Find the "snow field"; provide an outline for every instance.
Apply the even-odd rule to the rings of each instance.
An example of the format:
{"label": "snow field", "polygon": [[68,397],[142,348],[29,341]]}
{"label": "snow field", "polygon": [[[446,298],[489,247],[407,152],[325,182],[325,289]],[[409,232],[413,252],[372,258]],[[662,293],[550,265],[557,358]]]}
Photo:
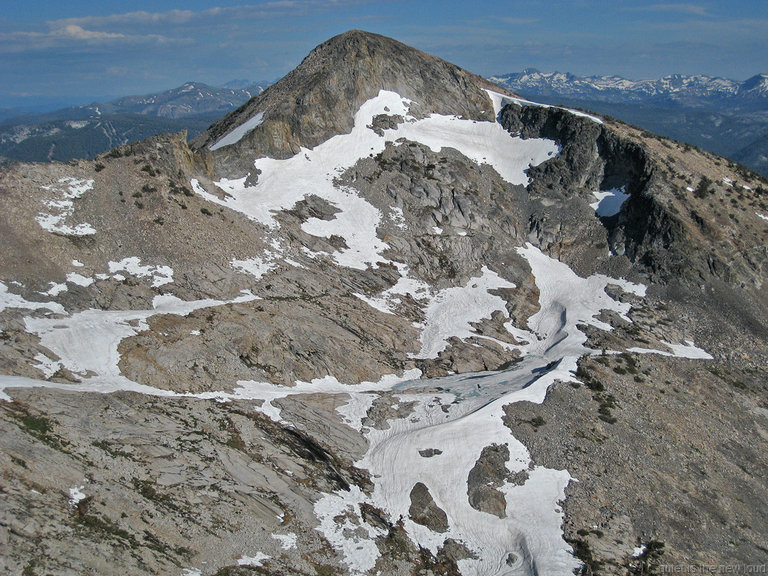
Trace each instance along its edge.
{"label": "snow field", "polygon": [[[542,139],[524,140],[512,137],[496,123],[466,121],[453,116],[432,115],[419,121],[407,116],[409,101],[395,93],[382,90],[378,96],[365,102],[356,114],[352,133],[335,136],[312,149],[303,149],[293,157],[283,160],[265,158],[255,159],[254,168],[259,171],[258,182],[253,186],[246,185],[246,177],[235,180],[222,179],[215,184],[228,195],[223,200],[209,193],[195,179],[191,183],[194,191],[208,200],[235,210],[273,230],[279,227],[274,213],[289,209],[306,196],[312,194],[319,196],[340,210],[332,220],[309,219],[301,228],[309,234],[329,238],[332,234],[344,238],[347,248],[332,255],[337,264],[356,269],[366,269],[388,259],[380,255],[389,246],[377,237],[377,229],[382,219],[381,211],[359,196],[355,190],[336,185],[335,178],[363,158],[383,152],[386,144],[402,138],[424,144],[436,151],[451,146],[476,162],[490,164],[507,181],[517,184],[527,184],[526,168],[543,162],[559,150],[554,142]],[[380,136],[367,127],[378,114],[402,115],[407,120]]]}
{"label": "snow field", "polygon": [[598,201],[589,205],[594,209],[598,217],[608,217],[613,216],[619,213],[624,203],[631,195],[624,192],[625,187],[605,191],[593,191],[592,193]]}

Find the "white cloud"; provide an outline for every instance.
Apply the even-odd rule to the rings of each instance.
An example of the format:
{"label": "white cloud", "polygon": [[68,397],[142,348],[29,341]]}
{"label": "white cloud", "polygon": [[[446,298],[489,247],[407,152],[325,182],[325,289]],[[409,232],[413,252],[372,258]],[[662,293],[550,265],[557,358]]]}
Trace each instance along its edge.
{"label": "white cloud", "polygon": [[162,12],[139,11],[101,16],[92,16],[62,19],[50,22],[52,26],[68,25],[72,24],[89,27],[138,26],[159,25],[183,25],[196,22],[210,23],[211,19],[220,18],[243,20],[268,18],[313,9],[336,8],[349,4],[361,3],[353,1],[315,0],[277,0],[253,5],[222,7],[218,6],[197,11],[176,9]]}
{"label": "white cloud", "polygon": [[123,39],[127,37],[123,34],[95,31],[91,30],[87,30],[76,24],[68,24],[60,28],[54,29],[51,33],[52,35],[79,40],[102,40]]}

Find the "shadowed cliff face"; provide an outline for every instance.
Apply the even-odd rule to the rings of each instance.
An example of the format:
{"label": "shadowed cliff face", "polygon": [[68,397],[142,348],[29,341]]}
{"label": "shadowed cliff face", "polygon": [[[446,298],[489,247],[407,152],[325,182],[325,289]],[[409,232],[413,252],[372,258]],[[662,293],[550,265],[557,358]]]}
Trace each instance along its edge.
{"label": "shadowed cliff face", "polygon": [[[760,287],[762,267],[741,250],[741,241],[723,235],[716,222],[722,222],[723,199],[716,197],[733,187],[726,178],[695,174],[703,160],[715,168],[722,163],[710,155],[690,150],[650,134],[613,121],[600,124],[562,109],[551,107],[507,105],[500,114],[500,121],[506,129],[525,138],[551,138],[562,148],[559,155],[527,171],[532,180],[527,190],[531,198],[555,205],[559,211],[572,204],[557,220],[550,211],[548,227],[536,213],[532,214],[531,229],[538,244],[548,248],[566,233],[575,239],[582,224],[570,215],[585,198],[593,202],[592,191],[620,189],[630,196],[617,213],[600,219],[607,232],[607,241],[613,254],[625,258],[635,267],[655,279],[667,283],[681,280],[690,285],[712,277],[727,283],[744,283]],[[756,246],[760,244],[760,230],[742,226],[738,233],[751,236]],[[693,188],[704,178],[712,182],[708,191],[699,197]],[[743,197],[748,187],[734,192]]]}

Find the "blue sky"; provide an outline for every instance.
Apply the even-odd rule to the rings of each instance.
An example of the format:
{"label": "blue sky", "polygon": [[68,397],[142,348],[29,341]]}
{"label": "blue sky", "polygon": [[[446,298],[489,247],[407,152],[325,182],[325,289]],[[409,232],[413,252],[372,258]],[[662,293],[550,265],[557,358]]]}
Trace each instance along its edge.
{"label": "blue sky", "polygon": [[134,0],[130,2],[69,0],[61,2],[0,0],[0,107],[77,103],[168,89],[193,79],[218,86],[232,79],[275,80],[294,67],[317,44],[348,29],[358,28],[390,36],[483,75],[506,73],[534,67],[544,71],[567,71],[582,75],[617,74],[634,79],[655,77],[672,73],[699,73],[742,79],[768,70],[768,0],[695,1],[524,1],[393,1],[335,0],[211,1],[187,0],[183,2]]}

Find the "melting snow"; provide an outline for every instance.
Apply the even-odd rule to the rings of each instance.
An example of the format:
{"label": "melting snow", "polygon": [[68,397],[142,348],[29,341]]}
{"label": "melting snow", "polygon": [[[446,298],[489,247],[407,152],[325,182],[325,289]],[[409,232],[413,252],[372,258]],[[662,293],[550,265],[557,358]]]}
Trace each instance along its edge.
{"label": "melting snow", "polygon": [[[148,277],[152,277],[152,287],[158,287],[173,282],[173,269],[168,266],[159,266],[148,265],[142,266],[140,258],[136,257],[129,257],[117,262],[110,261],[108,265],[110,273],[115,274],[116,272],[123,271],[140,278]],[[117,275],[113,277],[117,279]]]}
{"label": "melting snow", "polygon": [[396,206],[390,207],[390,218],[397,227],[403,230],[407,228],[402,208]]}
{"label": "melting snow", "polygon": [[31,302],[18,295],[8,292],[8,288],[4,283],[0,282],[0,312],[9,308],[17,308],[34,310],[43,309],[47,309],[54,313],[61,314],[65,313],[64,307],[55,302]]}
{"label": "melting snow", "polygon": [[77,506],[78,503],[86,498],[86,495],[82,491],[84,488],[84,486],[78,486],[80,487],[69,488],[69,505],[73,507]]}
{"label": "melting snow", "polygon": [[246,177],[234,180],[223,179],[215,184],[227,194],[223,200],[207,192],[196,179],[191,182],[194,191],[210,201],[231,208],[272,229],[278,228],[275,212],[289,209],[306,196],[313,193],[340,210],[332,220],[308,219],[301,228],[309,234],[328,238],[333,235],[342,237],[348,247],[332,255],[337,264],[351,268],[365,269],[387,259],[380,255],[389,246],[377,237],[377,230],[382,218],[381,212],[350,188],[337,186],[334,180],[361,159],[383,151],[387,142],[394,142],[401,138],[423,143],[436,152],[445,147],[454,148],[473,160],[490,164],[506,180],[515,184],[528,184],[528,178],[525,172],[529,166],[539,164],[558,151],[557,145],[550,140],[513,138],[496,122],[475,122],[452,116],[432,115],[426,119],[406,121],[380,136],[367,127],[378,114],[394,114],[407,117],[409,101],[392,92],[381,91],[378,96],[365,102],[356,114],[352,133],[335,136],[311,150],[303,148],[296,156],[283,160],[264,158],[256,159],[253,166],[259,171],[258,183],[253,186],[246,185]]}
{"label": "melting snow", "polygon": [[318,528],[335,549],[341,552],[344,557],[346,563],[355,574],[365,573],[373,568],[380,554],[376,542],[376,537],[386,536],[386,531],[365,522],[360,518],[359,505],[368,501],[366,496],[357,486],[352,485],[349,491],[344,491],[334,494],[327,494],[314,504],[314,511],[320,523]]}
{"label": "melting snow", "polygon": [[238,560],[238,565],[243,566],[247,566],[258,567],[262,566],[264,561],[270,558],[269,556],[261,552],[257,552],[253,557],[241,556]]}
{"label": "melting snow", "polygon": [[[357,509],[363,500],[386,511],[391,518],[403,518],[403,524],[412,541],[435,552],[449,537],[464,542],[477,557],[459,561],[461,572],[477,574],[528,573],[532,565],[539,574],[567,574],[579,565],[561,536],[562,510],[559,503],[571,478],[567,472],[532,466],[528,452],[503,423],[504,405],[519,401],[543,402],[548,387],[556,380],[573,380],[577,359],[584,353],[595,352],[585,347],[586,337],[578,328],[578,324],[590,324],[605,329],[611,328],[594,317],[606,308],[625,317],[631,305],[613,300],[604,290],[609,283],[642,297],[645,287],[603,276],[580,278],[567,267],[529,245],[519,251],[530,263],[540,295],[540,311],[529,320],[530,331],[517,330],[529,340],[527,358],[508,371],[478,375],[459,375],[397,385],[401,402],[415,402],[414,412],[408,418],[388,420],[388,429],[364,431],[371,448],[356,466],[367,469],[375,480],[373,495],[366,498],[354,487],[348,492],[331,493],[318,502],[315,509],[321,521],[320,530],[344,556],[345,562],[353,571],[362,572],[374,566],[378,552],[368,543],[378,532],[363,523]],[[486,445],[506,444],[511,454],[507,467],[511,473],[528,470],[528,480],[521,485],[506,484],[500,488],[507,502],[506,519],[472,509],[467,500],[467,477]],[[426,485],[436,504],[447,513],[449,530],[440,535],[409,519],[410,491],[418,481]],[[495,309],[504,310],[503,300],[486,293],[493,284],[512,285],[485,269],[482,277],[456,290],[456,301],[464,301],[473,289],[484,303],[476,308],[486,314]],[[420,457],[420,451],[435,448],[443,452],[428,459]],[[358,417],[368,404],[359,400],[350,411]],[[510,553],[519,559],[514,566],[505,565]],[[329,520],[338,515],[344,519],[339,525]],[[443,303],[450,302],[454,294],[448,292]]]}
{"label": "melting snow", "polygon": [[249,132],[262,124],[264,115],[263,112],[259,112],[242,124],[231,131],[215,143],[208,148],[212,151],[214,151],[222,147],[231,145],[238,142]]}
{"label": "melting snow", "polygon": [[297,542],[297,535],[293,533],[284,534],[273,534],[272,538],[276,540],[280,543],[282,549],[287,550],[296,548]]}
{"label": "melting snow", "polygon": [[756,215],[762,219],[768,221],[768,215],[766,215],[759,213],[755,212]]}
{"label": "melting snow", "polygon": [[[25,317],[26,331],[38,335],[41,344],[59,357],[61,366],[84,378],[83,384],[74,387],[67,384],[66,388],[98,391],[133,390],[151,394],[155,389],[134,383],[121,375],[118,365],[120,358],[118,347],[122,340],[147,329],[146,319],[156,314],[171,314],[184,315],[201,308],[253,300],[257,298],[248,292],[229,302],[214,300],[183,301],[171,295],[156,296],[153,302],[154,310],[126,311],[87,310],[67,317],[54,319]],[[0,388],[14,386],[0,381]]]}
{"label": "melting snow", "polygon": [[49,209],[48,213],[41,212],[36,219],[43,229],[68,236],[82,236],[95,234],[96,230],[89,223],[82,223],[72,227],[63,222],[74,212],[74,205],[73,201],[92,189],[94,180],[80,180],[70,177],[59,179],[58,183],[65,186],[42,186],[43,189],[58,193],[59,199],[51,199],[44,202],[45,206]]}
{"label": "melting snow", "polygon": [[274,258],[269,258],[270,255],[264,258],[256,257],[250,259],[242,260],[233,259],[230,264],[236,269],[242,272],[248,273],[252,275],[257,279],[261,278],[267,273],[277,267],[277,265],[274,261]]}
{"label": "melting snow", "polygon": [[[642,297],[644,286],[599,275],[583,278],[529,244],[518,251],[529,263],[539,291],[540,310],[528,320],[528,331],[506,324],[513,334],[526,337],[525,358],[508,371],[478,375],[456,375],[420,382],[418,370],[383,377],[380,381],[348,386],[329,376],[289,387],[257,382],[240,382],[232,393],[179,394],[133,383],[119,373],[119,341],[146,329],[146,319],[157,313],[186,314],[196,309],[228,303],[214,300],[184,301],[170,295],[156,296],[152,311],[84,311],[61,319],[25,318],[27,329],[40,337],[40,343],[61,358],[58,363],[83,377],[79,384],[60,384],[20,377],[0,376],[0,388],[40,386],[106,392],[129,390],[161,396],[187,396],[216,400],[262,399],[261,411],[278,421],[281,413],[272,401],[294,394],[346,394],[348,401],[337,409],[346,423],[365,434],[370,449],[356,465],[369,471],[374,481],[373,493],[367,495],[354,485],[347,491],[325,495],[314,505],[320,530],[344,558],[352,573],[362,573],[374,567],[380,554],[375,540],[386,533],[362,520],[360,504],[369,503],[385,511],[393,521],[402,517],[404,528],[413,541],[435,552],[448,537],[464,542],[477,557],[458,561],[462,573],[489,574],[528,572],[533,565],[540,574],[567,574],[579,565],[561,534],[563,514],[560,504],[570,477],[567,471],[534,466],[526,449],[503,423],[504,405],[520,401],[543,402],[547,388],[556,380],[572,380],[579,355],[596,352],[585,347],[586,337],[578,328],[584,324],[611,329],[596,318],[601,310],[612,310],[626,319],[631,304],[616,301],[604,291],[611,284]],[[494,288],[510,288],[514,285],[486,268],[463,287],[449,288],[432,296],[427,285],[407,277],[407,266],[399,264],[401,279],[381,299],[383,308],[393,306],[397,294],[415,293],[425,302],[427,319],[422,341],[425,354],[436,354],[444,346],[447,335],[471,336],[470,323],[506,307],[502,299],[487,292]],[[527,470],[528,479],[520,485],[509,483],[499,487],[507,502],[505,519],[475,510],[467,501],[467,476],[485,447],[494,444],[507,444],[511,457],[506,466],[511,473]],[[446,512],[449,522],[448,532],[439,535],[409,519],[410,492],[416,482],[426,484],[436,504]],[[395,402],[414,403],[409,417],[390,419],[386,430],[362,428],[363,420],[378,394],[390,394]],[[296,545],[291,535],[275,535],[283,547]],[[267,557],[260,552],[241,561],[262,563]],[[431,458],[422,458],[419,453],[428,448],[442,451]],[[691,344],[671,348],[675,354],[696,348]],[[461,317],[447,317],[448,309],[465,311]],[[6,302],[21,298],[1,290]],[[249,292],[231,302],[254,300]],[[517,564],[506,566],[511,553],[518,559]],[[33,303],[33,309],[47,304]]]}
{"label": "melting snow", "polygon": [[401,276],[395,285],[383,292],[377,297],[371,297],[356,293],[354,295],[367,303],[372,307],[385,313],[394,314],[395,306],[401,303],[399,296],[409,295],[416,300],[427,300],[430,296],[430,286],[426,283],[422,281],[408,277],[409,269],[404,263],[394,262]]}
{"label": "melting snow", "polygon": [[65,283],[60,283],[50,282],[49,284],[50,288],[44,292],[40,292],[40,294],[55,297],[62,293],[67,291],[69,289]]}
{"label": "melting snow", "polygon": [[641,348],[629,348],[628,351],[643,354],[656,354],[664,356],[693,359],[713,360],[713,357],[703,349],[696,347],[692,341],[687,340],[685,345],[678,344],[674,344],[664,341],[661,342],[671,350],[671,352],[661,350]]}
{"label": "melting snow", "polygon": [[87,287],[91,285],[94,281],[92,278],[86,277],[74,272],[68,274],[66,278],[69,283],[75,284],[82,287]]}
{"label": "melting snow", "polygon": [[47,356],[41,353],[39,353],[33,358],[40,363],[32,366],[43,372],[46,379],[51,378],[60,368],[60,363],[51,359]]}
{"label": "melting snow", "polygon": [[471,324],[490,317],[494,311],[502,311],[506,317],[506,303],[501,297],[490,294],[489,290],[501,288],[515,288],[514,284],[502,278],[487,268],[483,267],[481,277],[470,279],[464,287],[447,288],[439,292],[429,303],[425,311],[426,317],[425,326],[420,338],[423,346],[415,358],[434,358],[447,347],[447,340],[452,337],[463,339],[475,335]]}
{"label": "melting snow", "polygon": [[[157,314],[189,314],[192,310],[257,299],[251,292],[229,301],[207,299],[187,302],[168,294],[155,297],[152,310],[107,311],[88,310],[57,319],[25,317],[26,327],[59,361],[40,354],[36,358],[45,374],[62,366],[81,376],[82,383],[64,384],[0,374],[0,398],[7,399],[5,388],[34,386],[101,392],[128,390],[159,396],[184,396],[225,401],[239,399],[262,400],[260,411],[283,423],[275,401],[290,395],[320,393],[343,395],[349,400],[336,410],[347,424],[365,435],[370,449],[356,465],[369,471],[375,484],[370,495],[351,485],[350,490],[325,495],[313,505],[323,534],[341,554],[352,572],[362,573],[374,568],[380,554],[375,540],[387,532],[362,520],[360,504],[369,503],[385,511],[393,523],[402,518],[405,531],[414,542],[435,552],[448,537],[464,543],[476,557],[459,560],[461,572],[485,575],[513,573],[568,574],[580,565],[562,536],[563,513],[560,504],[571,477],[567,471],[534,466],[526,449],[503,423],[505,405],[520,401],[543,402],[548,387],[557,380],[573,380],[578,358],[590,350],[580,324],[610,330],[610,326],[595,317],[603,310],[612,310],[627,320],[630,304],[616,301],[604,291],[609,284],[641,297],[646,293],[644,286],[600,275],[584,278],[529,244],[518,252],[528,261],[538,287],[540,310],[528,320],[526,329],[505,325],[512,335],[525,342],[523,360],[507,371],[421,380],[419,369],[384,376],[378,381],[346,386],[331,375],[290,387],[241,380],[233,391],[181,394],[137,384],[120,374],[118,348],[121,340],[147,329],[147,318]],[[495,123],[474,122],[436,115],[419,121],[411,119],[380,137],[366,127],[378,113],[407,115],[407,101],[392,92],[382,92],[360,108],[351,134],[337,136],[288,160],[258,159],[254,165],[260,171],[257,185],[248,187],[244,179],[217,183],[229,196],[222,200],[192,181],[193,189],[206,199],[236,209],[273,230],[279,225],[273,216],[312,192],[341,210],[332,221],[311,219],[303,224],[304,231],[321,236],[342,235],[348,247],[332,255],[338,264],[360,269],[376,265],[387,245],[376,236],[382,213],[350,189],[336,187],[335,178],[360,159],[403,137],[438,149],[451,146],[478,162],[487,161],[508,181],[525,185],[527,165],[545,160],[558,149],[551,141],[514,139]],[[506,301],[488,291],[515,286],[487,268],[465,285],[433,292],[427,284],[409,277],[407,265],[395,262],[401,275],[396,284],[376,297],[357,296],[386,313],[392,313],[406,294],[420,302],[426,312],[418,358],[433,357],[446,348],[448,338],[476,336],[471,325],[499,310],[506,316]],[[510,473],[527,471],[528,477],[522,484],[507,483],[498,488],[506,500],[506,517],[500,518],[471,508],[467,498],[467,478],[486,445],[505,444],[511,455],[506,467]],[[447,513],[448,531],[440,535],[409,519],[410,492],[417,481],[426,485],[436,504]],[[413,410],[407,417],[390,419],[386,429],[367,429],[361,424],[378,396],[394,403],[413,403]],[[110,270],[153,277],[153,282],[172,282],[171,268],[142,266],[137,258],[110,264]],[[261,258],[232,261],[232,265],[259,277],[276,266],[274,259],[283,252],[278,242]],[[47,309],[65,315],[59,303],[28,302],[0,283],[0,308]],[[685,345],[666,344],[673,354],[710,356],[689,342]],[[238,559],[240,565],[259,566],[269,557],[261,552]],[[296,534],[273,535],[284,550],[297,546]],[[246,134],[243,124],[217,143]],[[497,109],[507,98],[489,91]],[[440,450],[431,458],[420,457],[425,449]],[[200,575],[199,569],[185,568],[184,576]],[[398,210],[392,209],[389,216],[397,223]],[[507,566],[511,553],[518,560]]]}
{"label": "melting snow", "polygon": [[589,205],[594,209],[596,213],[599,217],[610,217],[619,213],[624,203],[631,195],[624,192],[625,187],[605,191],[593,191],[592,193],[598,201]]}

